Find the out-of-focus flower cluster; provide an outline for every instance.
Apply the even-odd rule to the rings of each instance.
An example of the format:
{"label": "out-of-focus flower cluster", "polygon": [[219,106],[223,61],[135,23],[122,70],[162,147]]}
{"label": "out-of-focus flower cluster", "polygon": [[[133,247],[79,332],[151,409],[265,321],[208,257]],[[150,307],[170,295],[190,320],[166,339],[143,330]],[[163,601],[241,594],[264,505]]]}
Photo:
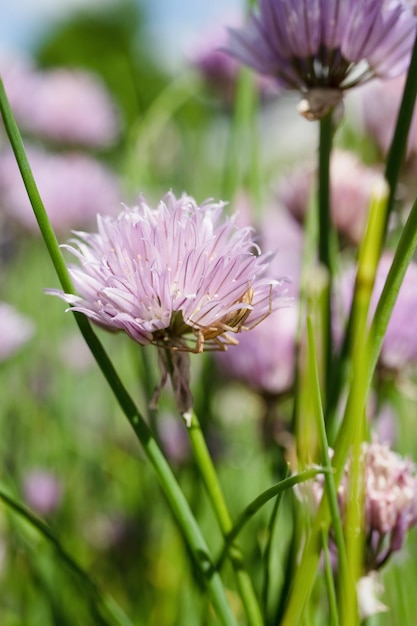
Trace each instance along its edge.
{"label": "out-of-focus flower cluster", "polygon": [[[34,146],[28,146],[26,151],[39,192],[52,224],[60,232],[69,232],[73,229],[87,225],[93,221],[98,211],[115,214],[120,206],[119,186],[113,173],[99,161],[82,152],[61,152],[56,154]],[[36,233],[39,229],[17,166],[13,153],[6,149],[0,156],[0,203],[4,212],[10,219],[17,220],[24,228]]]}
{"label": "out-of-focus flower cluster", "polygon": [[97,77],[83,70],[62,68],[39,70],[27,59],[9,58],[2,61],[1,65],[2,75],[13,111],[19,126],[25,134],[60,144],[82,146],[89,148],[107,148],[117,141],[120,133],[120,119],[115,106],[107,90]]}
{"label": "out-of-focus flower cluster", "polygon": [[[370,204],[373,195],[378,187],[383,184],[384,178],[382,172],[375,167],[366,166],[354,153],[344,150],[333,150],[330,169],[331,191],[331,214],[332,220],[338,232],[351,242],[358,244],[363,236]],[[280,201],[298,220],[303,221],[307,213],[313,194],[317,172],[315,167],[311,165],[305,165],[293,170],[278,186],[278,197]]]}
{"label": "out-of-focus flower cluster", "polygon": [[[113,212],[117,210],[120,195],[117,177],[99,158],[90,153],[110,148],[119,138],[121,129],[119,116],[110,96],[98,78],[81,70],[57,69],[40,71],[27,61],[15,58],[2,61],[2,75],[12,108],[25,139],[29,161],[53,227],[59,232],[65,232],[90,224],[99,211]],[[4,146],[0,153],[0,208],[11,222],[16,221],[26,229],[38,232],[32,210],[18,169],[10,149]]]}
{"label": "out-of-focus flower cluster", "polygon": [[[401,549],[405,539],[407,531],[417,524],[417,469],[414,463],[391,450],[387,444],[374,441],[371,443],[363,442],[362,447],[363,487],[364,495],[364,513],[363,524],[365,547],[363,567],[366,573],[383,566],[392,553]],[[339,507],[343,518],[346,510],[348,497],[351,497],[349,486],[351,466],[351,460],[348,459],[338,491]],[[324,478],[320,476],[315,478],[309,486],[299,491],[305,495],[312,496],[313,507],[317,507],[322,498],[324,490]]]}

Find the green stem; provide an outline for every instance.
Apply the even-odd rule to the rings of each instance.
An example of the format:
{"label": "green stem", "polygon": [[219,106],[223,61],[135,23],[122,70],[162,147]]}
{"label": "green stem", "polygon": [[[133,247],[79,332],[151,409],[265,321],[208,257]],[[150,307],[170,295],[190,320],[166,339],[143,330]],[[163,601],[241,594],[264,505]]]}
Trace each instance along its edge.
{"label": "green stem", "polygon": [[137,185],[146,182],[152,173],[149,160],[157,140],[164,128],[172,118],[175,112],[181,108],[198,90],[198,76],[192,72],[185,72],[170,82],[155,99],[140,119],[128,139],[127,155],[124,162],[125,177],[129,182],[129,186],[134,187],[132,191],[136,192]]}
{"label": "green stem", "polygon": [[[233,525],[209,451],[196,414],[192,412],[187,428],[194,456],[211,502],[221,531],[226,542],[229,533],[233,530]],[[258,601],[253,588],[251,580],[245,567],[243,555],[237,543],[233,541],[230,545],[228,554],[236,576],[237,585],[248,620],[249,626],[260,626],[264,623]]]}
{"label": "green stem", "polygon": [[318,214],[319,218],[318,247],[318,254],[320,263],[328,270],[328,288],[326,298],[326,310],[324,322],[325,323],[323,339],[323,354],[324,358],[326,389],[328,389],[328,383],[331,370],[332,346],[331,321],[331,302],[333,271],[332,254],[332,232],[333,234],[331,215],[330,182],[330,163],[333,139],[333,109],[326,115],[320,119],[319,146],[318,191]]}
{"label": "green stem", "polygon": [[271,556],[273,548],[273,544],[274,530],[276,525],[283,496],[283,491],[276,497],[267,528],[267,542],[263,553],[264,573],[261,595],[261,603],[263,614],[266,618],[268,615],[268,605],[271,577]]}
{"label": "green stem", "polygon": [[232,528],[227,535],[225,544],[221,556],[216,562],[219,569],[225,557],[226,552],[230,545],[239,534],[243,528],[256,513],[267,503],[272,499],[283,494],[286,490],[290,489],[296,485],[311,479],[320,474],[324,474],[332,470],[324,468],[312,468],[288,477],[264,491],[251,502],[241,513],[236,520]]}
{"label": "green stem", "polygon": [[384,229],[386,234],[388,226],[389,218],[393,208],[398,180],[401,167],[406,153],[407,139],[416,101],[417,91],[417,35],[416,35],[408,72],[393,138],[387,158],[385,173],[385,177],[390,188],[385,225]]}
{"label": "green stem", "polygon": [[342,522],[338,502],[337,490],[332,470],[332,464],[329,452],[324,415],[323,410],[320,393],[320,387],[318,369],[317,365],[313,326],[310,314],[307,318],[308,348],[308,369],[311,379],[311,384],[309,386],[318,435],[322,465],[328,472],[324,475],[326,496],[328,501],[338,553],[339,573],[342,577],[346,577],[347,573],[347,561]]}
{"label": "green stem", "polygon": [[330,557],[327,534],[323,529],[322,538],[324,558],[324,571],[329,603],[330,626],[339,626],[338,610],[335,590]]}
{"label": "green stem", "polygon": [[328,270],[330,274],[332,269],[331,264],[331,245],[330,241],[331,223],[330,192],[330,162],[332,146],[333,131],[332,116],[332,111],[320,119],[319,159],[318,198],[319,226],[319,242],[318,246],[319,260]]}
{"label": "green stem", "polygon": [[[117,374],[109,358],[86,318],[80,314],[75,314],[76,321],[100,368],[141,444],[148,459],[155,471],[159,482],[170,505],[177,523],[182,531],[193,557],[203,576],[219,618],[224,626],[231,626],[236,623],[231,611],[220,576],[215,570],[205,541],[182,491],[149,428]],[[65,292],[74,293],[72,283],[62,255],[35,183],[24,148],[23,143],[6,95],[2,81],[0,79],[0,108],[6,130],[16,158],[34,212],[61,284]]]}
{"label": "green stem", "polygon": [[[223,184],[223,196],[229,200],[233,199],[237,190],[242,187],[244,182],[248,181],[253,201],[259,200],[260,190],[259,177],[260,173],[259,162],[259,149],[254,128],[255,124],[255,113],[257,109],[257,97],[254,79],[249,70],[244,68],[239,72],[231,132],[227,149],[225,173]],[[247,163],[248,154],[250,159]]]}

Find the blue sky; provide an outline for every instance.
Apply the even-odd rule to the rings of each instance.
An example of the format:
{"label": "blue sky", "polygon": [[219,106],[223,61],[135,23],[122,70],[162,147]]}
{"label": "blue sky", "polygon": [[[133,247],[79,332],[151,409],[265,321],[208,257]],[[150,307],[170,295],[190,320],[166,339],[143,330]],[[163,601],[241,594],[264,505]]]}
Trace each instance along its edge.
{"label": "blue sky", "polygon": [[[143,0],[143,5],[150,18],[149,25],[151,39],[159,42],[159,48],[169,64],[176,65],[193,43],[197,41],[199,32],[203,33],[222,24],[228,25],[231,16],[239,13],[244,5],[244,0]],[[117,0],[16,0],[2,3],[0,26],[0,52],[11,50],[30,50],[31,43],[36,40],[42,30],[75,8],[90,6],[96,6],[113,3],[117,4]]]}

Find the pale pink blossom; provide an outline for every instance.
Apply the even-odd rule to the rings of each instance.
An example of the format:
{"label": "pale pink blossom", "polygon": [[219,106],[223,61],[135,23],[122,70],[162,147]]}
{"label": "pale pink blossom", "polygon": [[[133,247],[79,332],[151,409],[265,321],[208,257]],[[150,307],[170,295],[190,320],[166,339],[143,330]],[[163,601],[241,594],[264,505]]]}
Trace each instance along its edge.
{"label": "pale pink blossom", "polygon": [[252,228],[237,228],[234,217],[223,218],[224,203],[207,202],[199,206],[193,198],[184,195],[178,199],[169,192],[153,210],[141,196],[138,206],[131,209],[127,208],[116,218],[98,216],[98,233],[78,233],[73,245],[66,247],[82,264],[69,269],[78,295],[55,292],[77,311],[83,313],[100,326],[112,331],[122,330],[142,346],[151,343],[174,350],[200,352],[204,349],[224,350],[228,345],[237,343],[234,335],[250,328],[264,319],[282,302],[283,288],[281,282],[264,277],[269,258],[261,254],[252,237]]}

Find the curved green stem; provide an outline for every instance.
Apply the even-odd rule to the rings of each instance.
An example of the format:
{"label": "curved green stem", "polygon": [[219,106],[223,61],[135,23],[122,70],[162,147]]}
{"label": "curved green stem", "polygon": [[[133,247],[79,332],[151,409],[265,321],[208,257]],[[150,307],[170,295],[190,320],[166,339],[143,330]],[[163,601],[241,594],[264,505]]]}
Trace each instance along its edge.
{"label": "curved green stem", "polygon": [[391,314],[395,304],[401,285],[409,264],[412,259],[417,246],[417,199],[414,203],[402,232],[398,243],[390,270],[387,277],[371,324],[370,335],[370,366],[368,375],[369,385],[375,369]]}
{"label": "curved green stem", "polygon": [[[210,499],[221,531],[226,542],[228,535],[233,529],[233,525],[209,451],[196,414],[193,411],[187,424],[187,428],[194,456]],[[251,580],[245,567],[243,555],[237,543],[234,541],[229,544],[228,554],[233,568],[235,572],[237,584],[250,626],[263,626],[263,620],[259,604],[254,591]]]}
{"label": "curved green stem", "polygon": [[219,558],[216,562],[218,568],[222,566],[223,561],[230,546],[244,527],[260,509],[272,499],[283,494],[287,490],[320,474],[325,474],[333,470],[326,468],[312,468],[291,476],[283,480],[264,491],[251,502],[241,513],[237,518],[233,526],[227,535],[225,545]]}
{"label": "curved green stem", "polygon": [[[187,544],[211,594],[212,600],[218,616],[224,626],[235,626],[235,620],[231,611],[220,576],[215,570],[208,548],[184,495],[148,426],[124,386],[99,340],[93,331],[87,319],[82,314],[75,314],[76,321],[101,370],[140,442],[148,459],[155,471],[159,482],[170,505],[176,521],[186,540]],[[63,289],[68,293],[74,293],[71,279],[35,183],[19,131],[10,108],[3,84],[0,79],[0,109],[8,136],[11,144],[30,200],[38,223]]]}

